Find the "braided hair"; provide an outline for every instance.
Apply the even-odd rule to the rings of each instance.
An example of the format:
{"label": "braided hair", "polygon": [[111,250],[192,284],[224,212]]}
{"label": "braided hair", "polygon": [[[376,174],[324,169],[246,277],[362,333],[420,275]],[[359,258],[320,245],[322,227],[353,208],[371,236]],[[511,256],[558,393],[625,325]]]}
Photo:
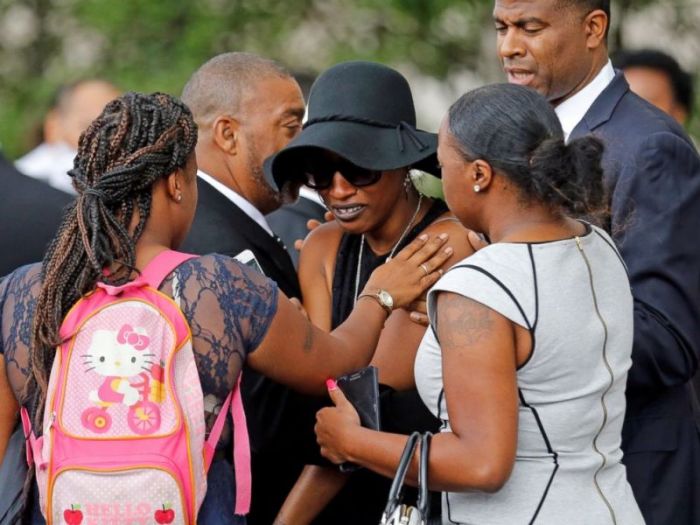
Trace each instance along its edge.
{"label": "braided hair", "polygon": [[147,95],[130,92],[110,102],[99,116],[80,137],[79,148],[72,170],[68,173],[78,194],[76,200],[66,208],[58,233],[50,244],[42,265],[42,284],[33,321],[30,360],[32,372],[25,387],[23,403],[30,401],[36,429],[40,427],[47,390],[47,380],[59,340],[60,325],[69,308],[82,296],[93,290],[98,280],[117,287],[133,279],[135,268],[135,246],[143,231],[150,213],[153,184],[185,165],[196,144],[197,129],[189,109],[174,97],[161,93]]}

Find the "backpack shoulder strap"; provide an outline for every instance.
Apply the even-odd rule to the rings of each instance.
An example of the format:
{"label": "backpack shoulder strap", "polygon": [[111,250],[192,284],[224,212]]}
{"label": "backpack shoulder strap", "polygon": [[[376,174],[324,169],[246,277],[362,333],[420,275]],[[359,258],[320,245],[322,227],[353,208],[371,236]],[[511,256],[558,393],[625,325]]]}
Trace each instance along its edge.
{"label": "backpack shoulder strap", "polygon": [[172,250],[165,250],[154,257],[146,266],[141,273],[140,279],[145,282],[150,286],[157,289],[165,278],[178,266],[188,260],[197,257],[196,255],[179,252]]}
{"label": "backpack shoulder strap", "polygon": [[252,481],[249,437],[247,427],[247,422],[240,390],[241,378],[240,373],[234,390],[230,392],[223,404],[204,447],[205,468],[208,472],[214,455],[216,447],[222,432],[229,407],[233,422],[233,453],[236,488],[236,500],[234,514],[239,515],[247,515],[250,509],[252,492]]}
{"label": "backpack shoulder strap", "polygon": [[[233,453],[236,488],[236,500],[234,514],[243,516],[249,513],[251,502],[252,490],[251,455],[247,422],[240,389],[241,377],[240,373],[233,391],[229,393],[222,406],[204,446],[205,471],[208,471],[214,456],[216,447],[221,435],[229,409],[233,422]],[[198,256],[167,250],[157,255],[147,266],[142,273],[141,278],[151,286],[157,288],[165,277],[171,273],[173,269],[183,262]],[[176,279],[173,283],[173,299],[179,307],[181,301],[179,284]]]}

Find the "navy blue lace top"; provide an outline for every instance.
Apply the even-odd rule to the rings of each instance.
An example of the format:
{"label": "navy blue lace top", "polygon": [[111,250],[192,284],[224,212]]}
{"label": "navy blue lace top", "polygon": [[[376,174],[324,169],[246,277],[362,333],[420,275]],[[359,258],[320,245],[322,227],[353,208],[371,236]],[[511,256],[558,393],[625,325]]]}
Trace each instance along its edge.
{"label": "navy blue lace top", "polygon": [[[160,290],[171,297],[173,275],[177,274],[181,292],[180,306],[192,330],[194,354],[205,398],[210,400],[209,407],[220,403],[234,386],[243,362],[248,354],[256,349],[265,336],[276,312],[278,293],[277,285],[268,278],[228,257],[214,254],[189,260],[180,265],[161,285]],[[7,376],[17,399],[30,372],[29,351],[32,322],[41,284],[39,263],[19,268],[4,278],[0,284],[0,353],[4,354]]]}

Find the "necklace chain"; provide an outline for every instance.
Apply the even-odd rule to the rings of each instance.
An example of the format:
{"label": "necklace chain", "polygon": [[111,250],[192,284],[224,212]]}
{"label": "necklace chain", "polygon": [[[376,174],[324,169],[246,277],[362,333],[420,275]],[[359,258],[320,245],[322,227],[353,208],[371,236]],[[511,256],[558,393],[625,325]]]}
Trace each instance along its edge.
{"label": "necklace chain", "polygon": [[[418,204],[410,220],[399,238],[393,246],[389,254],[385,260],[385,262],[389,261],[394,255],[398,247],[409,232],[420,210],[423,198],[423,194],[419,192]],[[362,260],[365,242],[365,235],[362,233],[356,268],[354,298],[354,303],[358,302],[357,301],[359,289],[359,283],[361,274]]]}

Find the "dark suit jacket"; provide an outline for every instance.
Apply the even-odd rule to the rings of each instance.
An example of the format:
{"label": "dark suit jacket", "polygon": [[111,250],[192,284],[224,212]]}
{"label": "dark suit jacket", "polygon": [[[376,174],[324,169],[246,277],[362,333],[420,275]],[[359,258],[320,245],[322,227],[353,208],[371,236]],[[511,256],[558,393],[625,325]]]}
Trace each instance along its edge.
{"label": "dark suit jacket", "polygon": [[53,188],[48,185],[20,173],[0,154],[0,229],[0,278],[19,266],[42,260],[49,243],[52,239],[61,221],[64,207],[73,200],[72,196]]}
{"label": "dark suit jacket", "polygon": [[202,180],[198,178],[198,205],[193,224],[186,240],[180,249],[186,252],[198,254],[218,253],[232,257],[247,249],[251,250],[260,264],[266,276],[272,279],[287,296],[300,298],[300,290],[295,269],[283,246],[244,212],[216,189]]}
{"label": "dark suit jacket", "polygon": [[[249,368],[243,367],[242,392],[248,423],[252,454],[253,494],[251,513],[248,521],[249,525],[270,524],[304,465],[291,448],[296,425],[295,413],[302,397],[283,386],[268,379]],[[191,231],[180,250],[197,254],[218,253],[232,257],[246,249],[251,249],[265,274],[277,283],[281,291],[290,297],[301,297],[297,276],[290,257],[281,244],[226,197],[205,181],[198,179],[198,205]]]}
{"label": "dark suit jacket", "polygon": [[612,82],[598,98],[571,135],[571,139],[591,132],[605,143],[604,164],[606,180],[611,192],[612,231],[628,268],[634,300],[634,345],[627,387],[627,407],[622,443],[629,479],[648,525],[700,523],[700,439],[697,414],[689,382],[697,370],[700,356],[700,243],[697,238],[700,225],[700,159],[692,142],[675,121],[631,92],[622,74],[618,72]]}
{"label": "dark suit jacket", "polygon": [[266,218],[270,226],[273,230],[283,241],[296,267],[298,264],[299,253],[294,247],[294,242],[299,239],[303,239],[308,235],[309,231],[307,225],[308,220],[313,219],[323,222],[324,220],[325,207],[318,203],[310,199],[301,196],[295,203],[284,206],[268,215]]}

